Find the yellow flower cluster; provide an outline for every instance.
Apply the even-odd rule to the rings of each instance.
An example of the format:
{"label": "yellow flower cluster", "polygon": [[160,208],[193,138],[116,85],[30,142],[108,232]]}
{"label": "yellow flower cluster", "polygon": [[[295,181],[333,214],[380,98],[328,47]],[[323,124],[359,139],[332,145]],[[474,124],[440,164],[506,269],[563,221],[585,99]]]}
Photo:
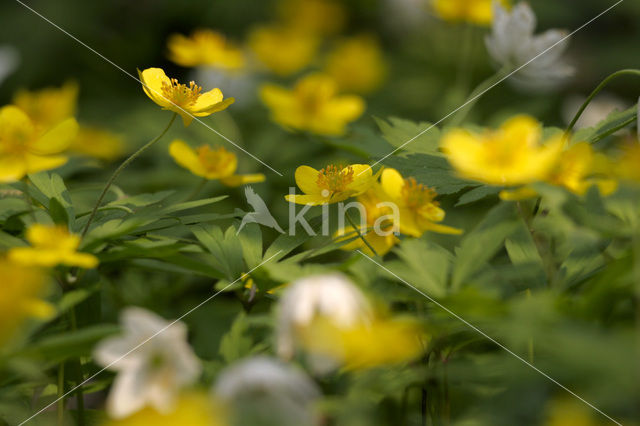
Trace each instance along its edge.
{"label": "yellow flower cluster", "polygon": [[[462,230],[439,224],[446,215],[435,199],[437,194],[433,189],[419,183],[413,178],[403,178],[397,170],[390,168],[382,170],[374,175],[370,166],[362,164],[354,164],[346,167],[330,165],[320,171],[308,166],[301,166],[296,169],[295,178],[297,185],[305,194],[291,194],[284,197],[289,202],[306,205],[321,205],[335,203],[355,196],[364,208],[367,225],[377,225],[381,229],[377,232],[361,230],[366,243],[361,239],[348,243],[343,249],[364,248],[368,253],[373,254],[367,244],[371,245],[379,256],[387,253],[398,241],[392,231],[397,231],[403,234],[419,238],[426,231],[450,234],[460,234]],[[337,230],[336,236],[346,239],[355,235],[346,228]],[[397,213],[394,221],[389,221],[393,216],[393,208]]]}
{"label": "yellow flower cluster", "polygon": [[208,66],[233,71],[241,69],[245,66],[245,58],[242,50],[219,33],[209,29],[199,29],[192,32],[190,38],[180,34],[175,34],[169,37],[168,42],[169,57],[172,62],[185,67]]}
{"label": "yellow flower cluster", "polygon": [[[446,21],[453,22],[466,22],[483,26],[487,26],[491,24],[493,17],[492,4],[494,0],[432,0],[433,9],[437,16]],[[500,2],[503,6],[508,6],[510,2],[507,0],[495,0]]]}
{"label": "yellow flower cluster", "polygon": [[461,176],[496,186],[513,187],[518,189],[501,191],[502,199],[514,200],[536,196],[536,192],[528,185],[538,182],[544,182],[563,187],[579,195],[584,194],[590,186],[597,185],[603,194],[612,193],[616,188],[617,184],[615,180],[605,176],[599,177],[606,169],[607,158],[594,152],[591,145],[585,142],[581,142],[568,146],[564,137],[560,133],[543,142],[541,123],[529,116],[517,116],[508,120],[498,129],[477,133],[462,129],[455,129],[446,134],[441,143],[441,148],[454,168]]}

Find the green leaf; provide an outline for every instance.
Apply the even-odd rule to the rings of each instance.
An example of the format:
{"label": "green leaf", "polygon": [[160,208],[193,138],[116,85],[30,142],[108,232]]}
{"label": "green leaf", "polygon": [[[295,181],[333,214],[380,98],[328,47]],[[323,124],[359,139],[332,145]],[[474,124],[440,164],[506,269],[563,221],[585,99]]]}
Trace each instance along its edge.
{"label": "green leaf", "polygon": [[197,225],[189,228],[196,237],[214,257],[214,267],[223,272],[226,278],[230,281],[234,281],[247,271],[243,258],[242,246],[233,226],[228,228],[224,235],[219,226],[209,226]]}
{"label": "green leaf", "polygon": [[249,326],[244,313],[240,313],[236,318],[227,333],[221,338],[219,352],[226,363],[231,363],[246,356],[251,354],[251,350],[253,346],[252,338],[248,336]]}
{"label": "green leaf", "polygon": [[465,236],[456,251],[456,258],[453,271],[452,284],[453,288],[457,289],[468,280],[477,272],[485,267],[487,262],[503,247],[504,240],[518,228],[519,224],[514,203],[501,203],[490,211],[474,230]]}
{"label": "green leaf", "polygon": [[[75,213],[69,193],[62,178],[58,175],[54,173],[50,174],[46,172],[40,172],[28,176],[32,184],[43,194],[48,198],[48,202],[42,204],[47,206],[53,220],[57,222],[65,218],[61,211],[66,212],[66,219],[64,222],[73,228],[75,219]],[[52,206],[52,199],[56,199]]]}
{"label": "green leaf", "polygon": [[541,257],[531,234],[524,220],[520,218],[518,227],[505,241],[505,247],[512,264],[518,266],[534,266],[533,275],[524,277],[531,280],[532,284],[543,286],[547,280],[544,263]]}
{"label": "green leaf", "polygon": [[487,197],[496,195],[500,192],[501,188],[493,186],[486,185],[482,185],[472,189],[466,192],[460,197],[455,205],[457,207],[469,204],[483,199]]}
{"label": "green leaf", "polygon": [[593,127],[578,130],[572,137],[572,141],[576,143],[582,141],[593,142],[598,140],[609,134],[626,123],[630,126],[637,118],[637,105],[623,111],[617,110],[611,113],[603,120]]}
{"label": "green leaf", "polygon": [[20,351],[19,355],[30,357],[44,358],[48,361],[67,359],[90,355],[95,344],[101,340],[118,332],[121,329],[115,325],[100,324],[100,325],[89,326],[76,331],[66,331],[59,334],[47,337],[27,347]]}
{"label": "green leaf", "polygon": [[451,194],[456,193],[467,187],[475,187],[480,185],[479,183],[465,180],[456,176],[455,173],[446,159],[438,156],[423,154],[412,154],[406,157],[396,156],[388,157],[382,161],[385,165],[396,169],[405,177],[414,177],[418,182],[435,189],[438,194]]}
{"label": "green leaf", "polygon": [[255,223],[247,223],[238,235],[239,240],[242,247],[243,255],[249,270],[259,265],[263,258],[262,254],[263,250],[262,241],[262,233],[259,225]]}
{"label": "green leaf", "polygon": [[430,123],[423,122],[417,123],[395,117],[391,117],[386,121],[379,118],[375,118],[377,124],[382,132],[385,139],[394,147],[410,152],[437,155],[441,155],[438,149],[441,136],[441,130]]}

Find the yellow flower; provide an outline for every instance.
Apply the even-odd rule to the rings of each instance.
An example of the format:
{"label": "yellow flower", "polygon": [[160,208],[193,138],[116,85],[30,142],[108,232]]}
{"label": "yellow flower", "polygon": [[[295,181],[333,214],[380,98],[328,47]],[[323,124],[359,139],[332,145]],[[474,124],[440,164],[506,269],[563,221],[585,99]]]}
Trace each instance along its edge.
{"label": "yellow flower", "polygon": [[183,141],[175,139],[169,146],[169,153],[179,165],[187,169],[196,175],[211,180],[219,180],[224,184],[228,186],[239,186],[244,184],[261,182],[265,180],[264,174],[257,174],[239,175],[235,174],[237,167],[237,158],[235,154],[222,147],[213,149],[208,145],[203,145],[194,150]]}
{"label": "yellow flower", "polygon": [[338,43],[334,50],[328,55],[325,72],[335,80],[341,91],[366,94],[372,92],[381,86],[387,72],[387,67],[380,46],[374,38],[367,35],[350,38]]}
{"label": "yellow flower", "polygon": [[299,330],[301,343],[306,350],[315,355],[329,358],[339,363],[347,370],[364,369],[387,365],[403,363],[413,360],[422,354],[426,348],[428,337],[415,320],[406,318],[396,318],[388,319],[376,318],[369,322],[363,321],[350,326],[338,326],[324,316],[317,316],[308,327]]}
{"label": "yellow flower", "polygon": [[[467,22],[480,25],[487,26],[491,24],[493,16],[492,4],[493,0],[433,0],[433,5],[435,13],[442,19],[451,22]],[[499,0],[502,5],[507,6],[511,3],[507,0]]]}
{"label": "yellow flower", "polygon": [[437,194],[434,190],[416,182],[414,178],[403,178],[397,170],[391,168],[383,169],[381,177],[381,186],[389,200],[397,206],[399,215],[399,223],[395,224],[399,227],[401,233],[418,238],[426,231],[430,231],[448,234],[461,234],[461,230],[436,223],[444,220],[445,212],[439,207],[439,203],[435,199]]}
{"label": "yellow flower", "polygon": [[13,263],[4,258],[0,258],[0,277],[2,277],[2,290],[0,294],[0,344],[7,342],[15,333],[26,319],[31,317],[41,319],[48,319],[54,314],[55,310],[50,304],[41,299],[47,288],[48,283],[42,271],[37,268],[27,267]]}
{"label": "yellow flower", "polygon": [[461,129],[454,129],[443,138],[441,146],[449,161],[459,174],[464,177],[494,185],[514,186],[543,181],[549,174],[557,162],[558,158],[562,151],[563,143],[562,135],[554,136],[544,144],[541,144],[542,130],[541,124],[531,117],[525,116],[516,116],[503,124],[498,130],[477,134]]}
{"label": "yellow flower", "polygon": [[299,32],[288,27],[275,25],[261,26],[255,28],[249,33],[248,40],[248,45],[259,61],[263,65],[270,71],[280,76],[288,76],[300,71],[310,64],[314,57],[319,44],[318,40],[315,36]]}
{"label": "yellow flower", "polygon": [[33,224],[28,229],[26,235],[27,240],[31,243],[32,247],[15,247],[10,249],[8,253],[8,258],[17,263],[28,265],[51,267],[61,264],[69,266],[77,266],[83,268],[93,268],[98,265],[98,259],[93,255],[86,253],[77,252],[81,239],[80,235],[71,234],[65,226],[53,225]]}
{"label": "yellow flower", "polygon": [[107,161],[112,161],[120,157],[124,152],[124,142],[122,137],[106,130],[94,127],[83,127],[80,128],[78,135],[74,140],[70,147],[71,151]]}
{"label": "yellow flower", "polygon": [[602,423],[595,420],[591,410],[579,401],[565,398],[552,401],[547,409],[546,418],[543,426],[600,426]]}
{"label": "yellow flower", "polygon": [[180,34],[174,34],[169,37],[168,41],[169,59],[179,65],[186,67],[192,67],[205,65],[226,70],[237,70],[243,68],[245,63],[245,59],[242,50],[232,43],[227,40],[224,35],[209,29],[200,29],[192,32],[190,38]]}
{"label": "yellow flower", "polygon": [[191,81],[189,85],[178,83],[177,79],[170,79],[161,68],[150,68],[138,73],[144,89],[147,96],[164,109],[172,111],[178,114],[182,117],[184,125],[187,126],[191,123],[194,117],[204,117],[225,109],[234,102],[234,98],[228,98],[223,101],[223,95],[220,89],[216,88],[202,94],[202,88]]}
{"label": "yellow flower", "polygon": [[78,85],[73,82],[68,82],[60,88],[48,88],[37,91],[31,91],[21,90],[16,93],[13,99],[13,104],[19,108],[28,115],[40,133],[46,131],[55,125],[75,115],[77,102],[78,90]]}
{"label": "yellow flower", "polygon": [[74,118],[69,118],[56,125],[46,133],[41,134],[35,125],[23,111],[14,106],[7,106],[0,109],[0,182],[7,182],[19,180],[27,174],[56,168],[67,162],[67,156],[56,155],[68,148],[72,141],[77,136],[78,126]]}
{"label": "yellow flower", "polygon": [[[363,207],[367,219],[363,221],[365,225],[360,230],[360,232],[378,255],[382,256],[388,252],[399,240],[393,232],[392,211],[390,207],[383,204],[384,200],[380,195],[381,190],[378,184],[374,184],[374,186],[366,192],[357,197],[356,201],[360,203]],[[336,230],[334,237],[339,240],[354,239],[340,248],[343,250],[353,250],[360,249],[370,256],[375,255],[367,245],[360,238],[352,239],[358,235],[351,226]]]}
{"label": "yellow flower", "polygon": [[262,87],[260,93],[263,102],[270,108],[272,119],[283,127],[298,130],[305,130],[321,135],[336,136],[344,133],[347,124],[361,116],[365,108],[365,103],[359,96],[351,95],[338,96],[336,83],[329,77],[317,74],[311,74],[299,80],[292,91],[274,84],[267,84]]}
{"label": "yellow flower", "polygon": [[346,13],[344,8],[340,2],[335,0],[281,0],[279,6],[279,13],[281,21],[301,32],[307,32],[320,35],[326,35],[335,34],[341,31],[346,21]]}
{"label": "yellow flower", "polygon": [[303,195],[291,194],[284,197],[287,201],[299,204],[310,205],[319,205],[339,202],[361,194],[368,190],[376,181],[377,173],[374,177],[371,167],[365,164],[354,164],[343,168],[335,165],[330,165],[319,171],[309,166],[301,166],[296,169],[295,176],[296,184],[304,193]]}
{"label": "yellow flower", "polygon": [[228,425],[227,416],[223,407],[214,401],[210,396],[205,393],[192,391],[179,397],[174,406],[166,412],[160,412],[152,407],[146,407],[132,415],[123,419],[113,420],[107,420],[102,426],[169,426],[178,425],[201,426],[224,426]]}
{"label": "yellow flower", "polygon": [[614,173],[622,179],[635,182],[640,182],[640,141],[635,140],[631,140],[623,145],[622,154],[620,158],[614,163]]}

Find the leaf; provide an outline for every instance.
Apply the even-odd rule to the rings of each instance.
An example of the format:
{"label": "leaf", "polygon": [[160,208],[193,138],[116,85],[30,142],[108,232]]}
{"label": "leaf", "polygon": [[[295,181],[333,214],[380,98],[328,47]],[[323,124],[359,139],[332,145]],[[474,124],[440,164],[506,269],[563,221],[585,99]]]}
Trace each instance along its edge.
{"label": "leaf", "polygon": [[426,154],[412,154],[406,157],[394,156],[388,157],[382,161],[386,166],[395,168],[405,177],[414,177],[418,182],[435,189],[438,194],[451,194],[456,193],[467,187],[475,187],[480,185],[479,183],[465,180],[456,176],[455,173],[448,162],[445,158]]}
{"label": "leaf", "polygon": [[449,272],[453,259],[453,255],[445,249],[431,242],[421,239],[405,239],[401,245],[393,251],[398,255],[402,262],[396,267],[391,266],[389,269],[417,288],[424,291],[428,295],[437,298],[445,296],[447,289],[447,284]]}
{"label": "leaf", "polygon": [[23,198],[7,198],[3,199],[0,199],[0,221],[4,221],[13,215],[22,213],[26,212],[30,209],[27,204]]}
{"label": "leaf", "polygon": [[[50,174],[46,172],[40,172],[28,176],[33,185],[43,194],[48,198],[47,203],[43,203],[48,209],[54,221],[65,219],[64,222],[73,228],[75,220],[75,214],[71,199],[63,180],[59,175],[54,173]],[[62,209],[66,214],[66,219],[61,212]],[[52,207],[52,199],[56,199]]]}
{"label": "leaf", "polygon": [[166,214],[175,213],[181,211],[187,210],[212,204],[228,198],[229,197],[225,195],[216,197],[198,200],[180,203],[174,205],[168,206],[160,210],[161,213]]}
{"label": "leaf", "polygon": [[240,313],[233,322],[228,332],[221,338],[219,352],[225,362],[229,364],[250,354],[253,346],[253,340],[248,336],[249,326],[245,313]]}
{"label": "leaf", "polygon": [[501,203],[490,211],[475,229],[465,236],[456,251],[456,257],[452,281],[453,288],[458,289],[463,284],[474,274],[485,267],[487,262],[502,248],[505,238],[513,233],[519,225],[518,219],[513,203]]}
{"label": "leaf", "polygon": [[395,117],[391,117],[386,121],[379,118],[375,118],[377,124],[382,132],[385,139],[394,147],[410,152],[437,155],[441,155],[439,151],[439,144],[441,136],[441,132],[439,128],[429,123],[423,122],[417,123]]}
{"label": "leaf", "polygon": [[230,281],[235,280],[248,270],[247,269],[243,260],[242,246],[233,226],[228,228],[224,235],[219,226],[209,226],[197,225],[189,228],[196,237],[214,257],[214,267],[223,272],[226,278]]}
{"label": "leaf", "polygon": [[244,226],[242,230],[238,235],[239,240],[242,247],[243,256],[249,270],[259,265],[263,258],[262,254],[263,250],[262,244],[262,233],[258,224],[254,223],[249,223]]}
{"label": "leaf", "polygon": [[533,284],[543,286],[547,280],[544,263],[541,257],[531,234],[527,228],[527,226],[523,219],[519,218],[519,227],[505,241],[505,247],[512,264],[518,266],[527,266],[531,265],[535,267],[533,275],[529,274],[522,277],[531,279]]}
{"label": "leaf", "polygon": [[[300,246],[312,237],[306,232],[302,226],[296,226],[293,230],[289,229],[285,234],[280,234],[269,247],[264,254],[264,259],[269,259],[273,257],[273,260],[277,260],[281,259],[295,249]],[[323,217],[320,215],[308,220],[309,225],[313,231],[317,234],[323,223]]]}
{"label": "leaf", "polygon": [[502,188],[488,185],[483,185],[472,189],[466,192],[460,197],[455,205],[457,207],[469,204],[478,201],[487,197],[497,195]]}
{"label": "leaf", "polygon": [[89,326],[76,331],[65,331],[59,334],[47,337],[25,348],[19,352],[19,355],[28,356],[47,359],[47,361],[60,360],[90,355],[91,351],[97,342],[109,336],[117,333],[121,329],[115,325],[100,324],[100,325]]}
{"label": "leaf", "polygon": [[573,136],[571,140],[575,143],[583,141],[592,142],[599,140],[604,136],[610,133],[615,129],[627,122],[629,122],[629,126],[637,117],[638,106],[636,105],[626,110],[622,111],[617,110],[611,113],[603,120],[593,127],[578,130]]}

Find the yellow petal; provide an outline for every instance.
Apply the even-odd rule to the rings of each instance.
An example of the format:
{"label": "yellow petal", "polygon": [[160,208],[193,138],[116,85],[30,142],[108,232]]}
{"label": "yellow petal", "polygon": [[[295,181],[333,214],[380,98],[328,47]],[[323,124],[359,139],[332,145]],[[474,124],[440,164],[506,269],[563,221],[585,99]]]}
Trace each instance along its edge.
{"label": "yellow petal", "polygon": [[374,184],[375,180],[373,177],[371,166],[366,164],[355,164],[350,166],[354,172],[354,180],[347,186],[348,190],[352,191],[352,195],[359,195],[367,191]]}
{"label": "yellow petal", "polygon": [[404,185],[404,180],[401,174],[396,170],[392,168],[387,168],[383,170],[381,177],[381,184],[382,188],[386,194],[388,196],[394,200],[399,200],[402,196],[402,189]]}
{"label": "yellow petal", "polygon": [[502,190],[499,194],[499,198],[506,201],[517,201],[521,200],[530,199],[538,196],[538,193],[533,188],[526,186],[512,190]]}
{"label": "yellow petal", "polygon": [[434,223],[430,223],[432,224],[429,224],[427,229],[428,231],[440,233],[445,234],[459,235],[463,233],[463,230],[456,228],[444,225]]}
{"label": "yellow petal", "polygon": [[23,157],[15,156],[4,156],[0,158],[0,182],[11,182],[19,180],[23,178],[27,174],[26,167],[26,163]]}
{"label": "yellow petal", "polygon": [[224,185],[232,187],[244,185],[246,184],[257,183],[265,181],[265,176],[262,174],[247,174],[245,175],[234,175],[227,177],[221,179],[221,181]]}
{"label": "yellow petal", "polygon": [[312,206],[326,204],[328,201],[328,199],[322,197],[318,194],[312,195],[301,195],[297,194],[293,195],[290,194],[285,196],[285,199],[289,202],[305,205],[314,205]]}
{"label": "yellow petal", "polygon": [[212,105],[205,109],[200,111],[192,111],[192,114],[197,117],[206,116],[210,115],[216,112],[222,111],[235,102],[235,98],[228,98],[223,101]]}
{"label": "yellow petal", "polygon": [[86,269],[91,269],[96,267],[99,263],[98,258],[88,253],[72,252],[73,253],[68,253],[61,259],[61,263],[63,263],[68,266],[75,266]]}
{"label": "yellow petal", "polygon": [[38,155],[57,154],[67,149],[78,135],[79,126],[75,118],[69,118],[60,123],[46,133],[32,145],[33,152]]}
{"label": "yellow petal", "polygon": [[524,115],[519,115],[508,120],[501,125],[501,130],[505,132],[510,140],[523,142],[528,146],[535,146],[541,137],[542,131],[542,126],[537,120],[532,117]]}
{"label": "yellow petal", "polygon": [[194,118],[189,112],[183,109],[178,108],[174,107],[167,108],[177,113],[181,116],[183,123],[184,126],[187,127],[190,125]]}
{"label": "yellow petal", "polygon": [[27,154],[24,158],[27,173],[36,173],[36,172],[54,169],[63,165],[67,162],[68,158],[65,156],[42,156]]}
{"label": "yellow petal", "polygon": [[300,190],[306,194],[320,194],[322,190],[318,187],[317,183],[319,171],[309,166],[304,165],[297,168],[295,174],[295,179],[296,183]]}
{"label": "yellow petal", "polygon": [[172,141],[169,147],[169,153],[179,165],[187,169],[198,176],[205,177],[206,172],[196,152],[187,144],[183,141],[177,139]]}
{"label": "yellow petal", "polygon": [[45,320],[52,318],[56,312],[55,307],[45,301],[37,299],[29,299],[31,300],[24,301],[22,305],[23,311],[30,316],[33,317]]}
{"label": "yellow petal", "polygon": [[191,109],[195,112],[205,110],[218,103],[222,102],[223,99],[223,95],[220,89],[215,88],[207,92],[201,94],[197,99],[195,103]]}
{"label": "yellow petal", "polygon": [[25,265],[34,265],[48,267],[53,267],[60,263],[60,257],[56,250],[47,250],[28,247],[14,247],[9,250],[7,254],[10,261]]}
{"label": "yellow petal", "polygon": [[326,107],[330,117],[333,117],[337,120],[341,120],[345,122],[353,121],[361,116],[366,107],[364,100],[358,96],[341,96],[329,101]]}
{"label": "yellow petal", "polygon": [[33,123],[23,111],[14,106],[6,106],[0,109],[0,140],[2,145],[14,143],[16,140],[28,143],[32,141],[35,135],[35,129]]}
{"label": "yellow petal", "polygon": [[292,91],[277,85],[271,84],[266,84],[260,87],[260,97],[266,105],[272,108],[290,108],[294,106],[295,102],[295,97]]}
{"label": "yellow petal", "polygon": [[171,101],[164,98],[162,89],[163,83],[167,84],[171,84],[170,80],[162,69],[158,68],[148,68],[141,72],[138,69],[139,76],[143,86],[143,89],[149,98],[162,107],[166,107],[171,105]]}

